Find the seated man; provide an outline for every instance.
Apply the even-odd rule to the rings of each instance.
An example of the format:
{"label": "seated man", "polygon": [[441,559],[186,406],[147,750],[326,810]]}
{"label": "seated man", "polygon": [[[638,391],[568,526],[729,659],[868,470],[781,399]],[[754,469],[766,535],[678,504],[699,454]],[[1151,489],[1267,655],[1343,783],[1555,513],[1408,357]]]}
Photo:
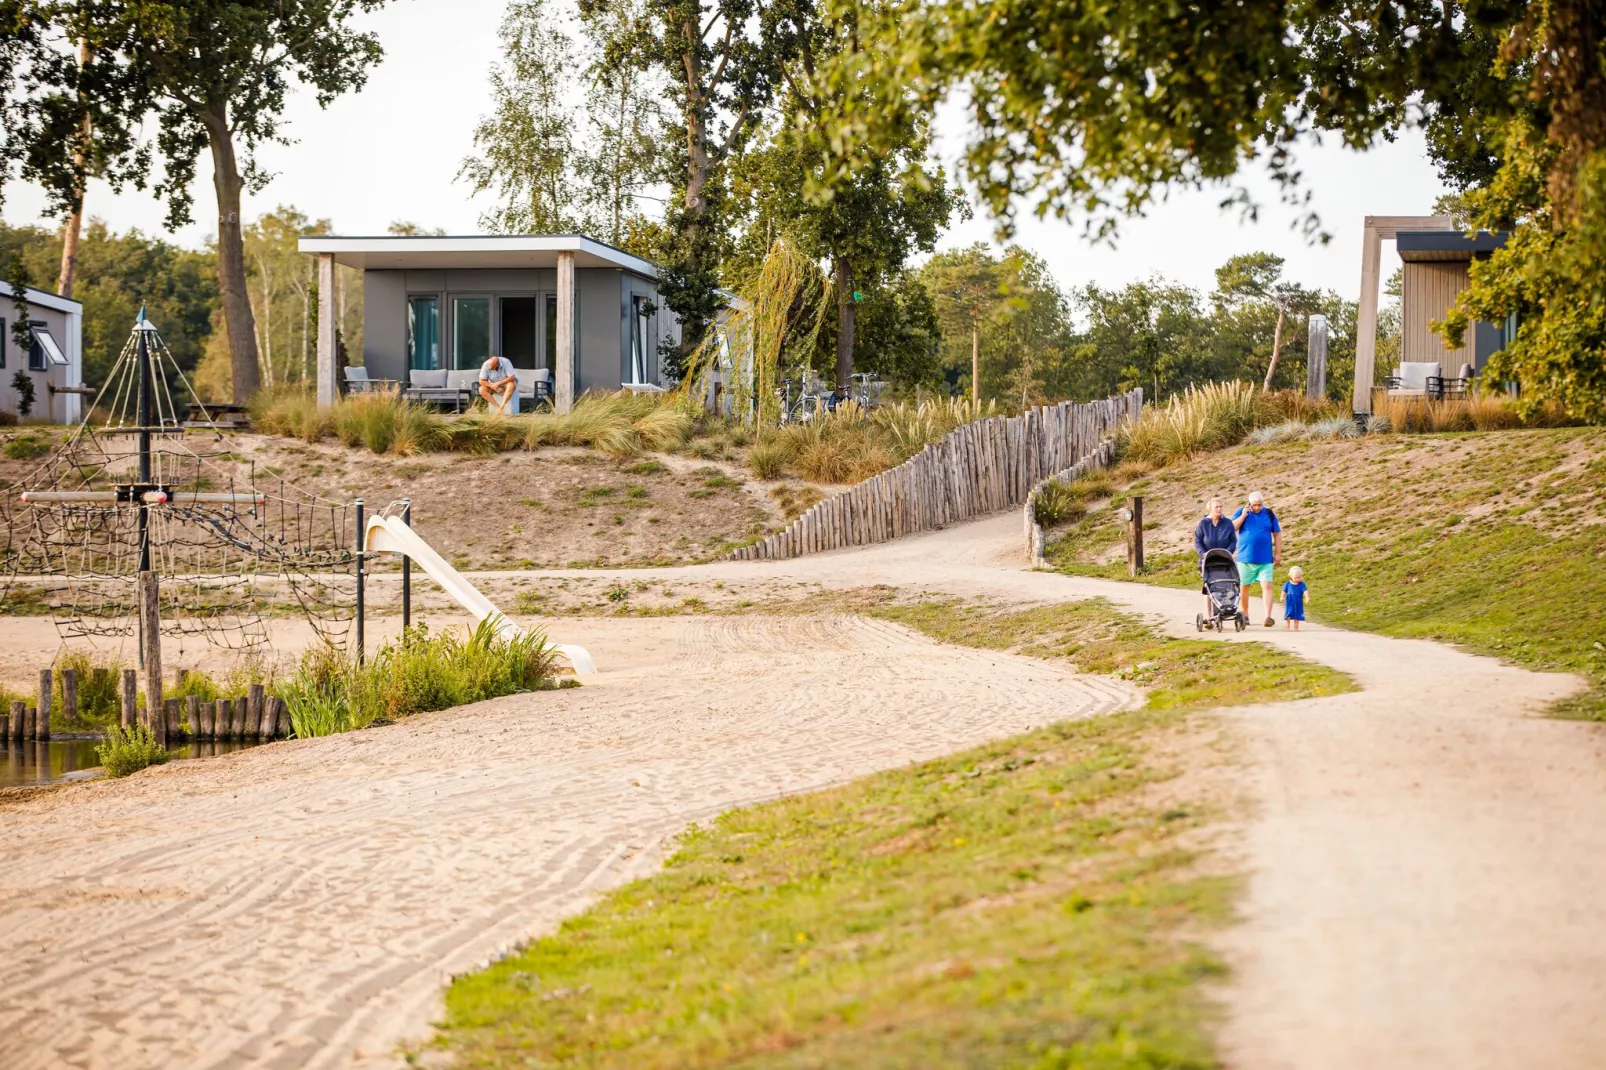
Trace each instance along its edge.
{"label": "seated man", "polygon": [[493,410],[504,413],[518,391],[518,382],[514,367],[508,359],[492,354],[480,369],[478,386],[480,395]]}

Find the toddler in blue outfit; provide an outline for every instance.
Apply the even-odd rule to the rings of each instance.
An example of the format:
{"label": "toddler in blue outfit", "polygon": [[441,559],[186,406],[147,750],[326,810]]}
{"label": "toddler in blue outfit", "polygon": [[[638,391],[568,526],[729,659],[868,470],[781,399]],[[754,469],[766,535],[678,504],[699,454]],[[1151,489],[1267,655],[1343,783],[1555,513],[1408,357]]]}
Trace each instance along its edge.
{"label": "toddler in blue outfit", "polygon": [[1304,620],[1304,610],[1308,597],[1307,587],[1304,581],[1302,568],[1295,566],[1289,570],[1289,578],[1282,587],[1285,621],[1285,629],[1299,630],[1300,622]]}

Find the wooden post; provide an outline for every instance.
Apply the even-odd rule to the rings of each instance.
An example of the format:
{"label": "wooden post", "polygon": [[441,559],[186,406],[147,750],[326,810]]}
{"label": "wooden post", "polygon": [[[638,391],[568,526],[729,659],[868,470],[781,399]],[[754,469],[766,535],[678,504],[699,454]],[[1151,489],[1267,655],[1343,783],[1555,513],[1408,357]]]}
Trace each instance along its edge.
{"label": "wooden post", "polygon": [[244,738],[248,740],[256,740],[260,738],[263,715],[264,686],[260,684],[250,684],[248,690]]}
{"label": "wooden post", "polygon": [[0,743],[8,743],[10,738],[10,728],[11,716],[8,710],[0,710]]}
{"label": "wooden post", "polygon": [[258,739],[265,742],[276,738],[278,730],[277,724],[278,710],[278,704],[276,698],[272,696],[264,696],[262,703],[263,714]]}
{"label": "wooden post", "polygon": [[556,288],[557,321],[554,332],[556,352],[552,361],[554,381],[554,410],[560,414],[571,412],[576,395],[576,367],[574,337],[575,315],[575,255],[573,251],[559,251],[557,255]]}
{"label": "wooden post", "polygon": [[1329,328],[1327,318],[1323,315],[1315,314],[1310,316],[1308,328],[1307,359],[1307,396],[1315,401],[1325,397],[1326,387],[1326,368],[1329,338]]}
{"label": "wooden post", "polygon": [[122,673],[121,714],[121,726],[126,730],[131,728],[136,722],[138,717],[137,706],[137,672],[132,669],[124,669]]}
{"label": "wooden post", "polygon": [[338,324],[335,295],[335,263],[333,254],[324,253],[317,256],[318,310],[318,324],[316,362],[316,398],[318,407],[323,410],[333,407],[339,395],[336,333]]}
{"label": "wooden post", "polygon": [[26,707],[25,716],[25,740],[38,740],[38,712],[37,707]]}
{"label": "wooden post", "polygon": [[51,669],[44,669],[39,672],[38,695],[39,725],[37,738],[48,741],[51,735],[50,728],[50,714],[52,706],[53,679]]}
{"label": "wooden post", "polygon": [[75,669],[63,669],[60,674],[63,694],[63,717],[69,723],[76,723],[78,716],[77,674]]}
{"label": "wooden post", "polygon": [[247,712],[247,700],[244,696],[233,701],[231,708],[231,714],[229,722],[229,738],[233,740],[241,740],[244,736],[244,725]]}
{"label": "wooden post", "polygon": [[141,635],[146,699],[146,721],[158,744],[166,744],[166,726],[163,712],[163,683],[159,607],[159,578],[156,572],[147,570],[139,573]]}
{"label": "wooden post", "polygon": [[26,729],[26,703],[20,700],[12,700],[10,705],[9,726],[10,738],[14,744],[20,744],[24,737]]}
{"label": "wooden post", "polygon": [[1143,500],[1141,496],[1132,496],[1129,503],[1128,555],[1129,575],[1135,577],[1143,570]]}
{"label": "wooden post", "polygon": [[193,741],[199,741],[205,738],[202,725],[201,702],[198,696],[192,694],[185,697],[186,710],[185,710],[189,733],[189,738]]}
{"label": "wooden post", "polygon": [[176,698],[169,698],[164,700],[162,707],[163,713],[164,736],[169,739],[178,738],[180,731],[180,700]]}
{"label": "wooden post", "polygon": [[220,698],[214,701],[211,717],[209,721],[209,736],[213,741],[227,738],[229,730],[229,723],[232,717],[232,701]]}

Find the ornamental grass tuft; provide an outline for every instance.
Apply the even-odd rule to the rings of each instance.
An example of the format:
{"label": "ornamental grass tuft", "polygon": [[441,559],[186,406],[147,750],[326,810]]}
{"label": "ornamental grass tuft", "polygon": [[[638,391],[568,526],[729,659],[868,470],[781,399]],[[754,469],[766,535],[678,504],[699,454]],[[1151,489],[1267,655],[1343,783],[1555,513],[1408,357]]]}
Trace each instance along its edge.
{"label": "ornamental grass tuft", "polygon": [[126,729],[114,724],[106,728],[106,741],[96,746],[97,757],[108,776],[114,778],[124,777],[152,765],[165,763],[169,756],[150,731],[142,724],[137,723]]}

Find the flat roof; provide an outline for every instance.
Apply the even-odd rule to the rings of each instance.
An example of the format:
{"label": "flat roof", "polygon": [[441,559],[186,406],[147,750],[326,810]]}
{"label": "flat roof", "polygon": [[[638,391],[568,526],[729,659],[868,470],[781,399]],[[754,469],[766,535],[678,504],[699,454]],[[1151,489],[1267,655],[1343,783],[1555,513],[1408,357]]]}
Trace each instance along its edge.
{"label": "flat roof", "polygon": [[627,270],[656,281],[659,271],[654,263],[582,235],[496,235],[432,236],[386,235],[382,236],[308,236],[299,238],[299,251],[310,254],[332,254],[337,264],[364,270],[521,269],[556,268],[558,252],[574,252],[576,268],[613,268]]}
{"label": "flat roof", "polygon": [[[30,303],[57,311],[68,313],[82,313],[82,303],[72,298],[61,296],[52,292],[40,290],[32,287],[25,287],[26,298]],[[0,292],[7,300],[15,300],[15,286],[0,279]]]}
{"label": "flat roof", "polygon": [[1508,236],[1507,232],[1480,231],[1471,237],[1460,231],[1401,231],[1396,236],[1396,249],[1402,260],[1408,262],[1431,261],[1467,261],[1490,254],[1504,245]]}

